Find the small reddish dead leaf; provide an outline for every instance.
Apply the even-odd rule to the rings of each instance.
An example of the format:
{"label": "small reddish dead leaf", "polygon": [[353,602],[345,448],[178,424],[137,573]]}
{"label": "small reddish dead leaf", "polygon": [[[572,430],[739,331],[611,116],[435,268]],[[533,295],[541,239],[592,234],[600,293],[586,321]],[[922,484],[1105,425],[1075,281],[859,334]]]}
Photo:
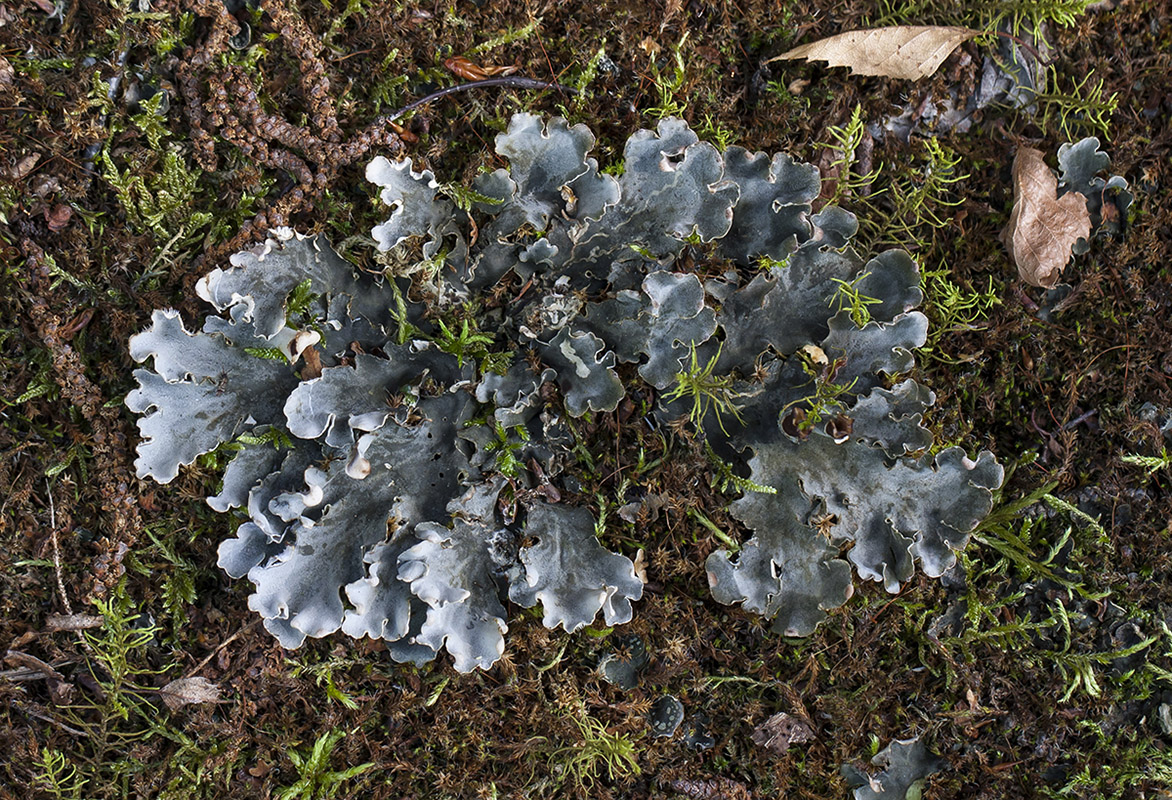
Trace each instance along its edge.
{"label": "small reddish dead leaf", "polygon": [[304,350],[302,354],[305,364],[301,372],[301,380],[309,380],[321,377],[323,367],[321,362],[320,355],[316,347],[310,346]]}
{"label": "small reddish dead leaf", "polygon": [[139,495],[138,504],[143,510],[150,512],[157,510],[156,495],[153,491],[146,491]]}
{"label": "small reddish dead leaf", "polygon": [[804,59],[808,61],[825,60],[831,66],[846,66],[854,74],[916,80],[933,74],[950,54],[962,43],[982,33],[978,31],[961,27],[935,26],[894,26],[883,28],[851,31],[797,47],[767,61]]}
{"label": "small reddish dead leaf", "polygon": [[401,126],[393,122],[389,123],[392,130],[406,143],[411,144],[418,143],[419,139],[415,134],[407,130]]}
{"label": "small reddish dead leaf", "polygon": [[66,228],[71,220],[72,212],[69,206],[62,204],[58,204],[50,210],[46,208],[44,215],[49,229],[54,232],[58,232]]}
{"label": "small reddish dead leaf", "polygon": [[457,56],[446,59],[443,63],[446,69],[458,76],[465,79],[474,81],[483,80],[493,76],[509,75],[517,71],[517,66],[486,66],[478,65],[463,57]]}
{"label": "small reddish dead leaf", "polygon": [[1049,288],[1055,284],[1072,255],[1072,247],[1078,239],[1089,237],[1091,222],[1084,196],[1074,191],[1057,198],[1057,178],[1044,161],[1042,151],[1024,147],[1019,149],[1013,163],[1013,174],[1015,201],[1009,221],[1001,236],[1022,279],[1034,286]]}
{"label": "small reddish dead leaf", "polygon": [[34,181],[32,187],[32,195],[41,200],[45,200],[51,195],[59,191],[60,187],[60,180],[55,176],[38,176]]}
{"label": "small reddish dead leaf", "polygon": [[37,639],[39,632],[32,630],[28,630],[21,634],[9,643],[10,650],[16,650],[24,647]]}
{"label": "small reddish dead leaf", "polygon": [[784,713],[779,713],[772,716],[754,730],[751,737],[755,743],[779,755],[785,754],[791,745],[812,741],[815,737],[812,728],[801,718]]}
{"label": "small reddish dead leaf", "polygon": [[1115,200],[1104,197],[1100,213],[1103,226],[1118,225],[1122,220],[1122,216]]}
{"label": "small reddish dead leaf", "polygon": [[836,444],[841,444],[847,441],[850,437],[853,431],[853,420],[844,414],[840,414],[828,421],[825,426],[826,433],[832,437]]}
{"label": "small reddish dead leaf", "polygon": [[55,6],[52,0],[32,0],[32,3],[40,10],[47,14],[53,14],[55,10]]}
{"label": "small reddish dead leaf", "polygon": [[158,690],[165,705],[171,710],[175,710],[189,704],[209,702],[215,702],[220,699],[221,691],[219,687],[207,679],[199,677],[177,679]]}
{"label": "small reddish dead leaf", "polygon": [[78,314],[66,325],[60,331],[62,336],[65,340],[69,340],[86,327],[92,320],[95,314],[96,310],[92,307],[82,311]]}

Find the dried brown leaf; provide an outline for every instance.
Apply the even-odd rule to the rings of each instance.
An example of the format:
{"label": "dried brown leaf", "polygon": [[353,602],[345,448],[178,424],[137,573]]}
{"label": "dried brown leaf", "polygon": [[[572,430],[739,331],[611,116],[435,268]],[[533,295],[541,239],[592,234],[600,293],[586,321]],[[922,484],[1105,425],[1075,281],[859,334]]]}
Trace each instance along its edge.
{"label": "dried brown leaf", "polygon": [[648,583],[646,568],[645,552],[641,547],[637,553],[633,563],[635,574],[638,579],[644,584]]}
{"label": "dried brown leaf", "polygon": [[47,223],[49,230],[56,232],[63,230],[68,226],[71,219],[72,211],[69,206],[62,204],[58,204],[51,209],[46,208],[44,212],[44,217]]}
{"label": "dried brown leaf", "polygon": [[446,59],[443,63],[446,69],[458,76],[465,79],[475,81],[486,79],[490,77],[510,75],[517,71],[517,67],[512,65],[500,66],[493,66],[479,65],[461,56],[457,56]]}
{"label": "dried brown leaf", "polygon": [[176,679],[158,690],[165,705],[171,710],[175,710],[189,704],[209,702],[215,702],[220,699],[221,691],[218,686],[205,678],[198,677]]}
{"label": "dried brown leaf", "polygon": [[959,45],[982,33],[968,28],[944,26],[893,26],[884,28],[850,31],[794,48],[767,61],[804,59],[808,61],[825,60],[831,66],[846,66],[855,74],[915,80],[932,75],[943,62]]}
{"label": "dried brown leaf", "polygon": [[1055,284],[1072,255],[1072,247],[1078,239],[1089,237],[1091,222],[1084,196],[1074,191],[1057,198],[1057,178],[1044,161],[1042,151],[1024,147],[1019,149],[1013,163],[1013,176],[1015,200],[1009,221],[1001,236],[1023,280],[1035,286],[1049,288]]}
{"label": "dried brown leaf", "polygon": [[13,166],[7,171],[9,176],[15,180],[21,180],[29,175],[36,167],[40,160],[40,155],[36,153],[32,153],[23,157]]}
{"label": "dried brown leaf", "polygon": [[755,743],[779,755],[785,754],[792,745],[811,741],[815,738],[814,733],[809,724],[799,717],[784,713],[779,713],[772,716],[755,729],[752,734],[752,738]]}
{"label": "dried brown leaf", "polygon": [[316,347],[310,346],[305,349],[302,354],[305,362],[305,366],[302,370],[301,375],[301,380],[309,380],[321,377],[323,368],[319,352]]}
{"label": "dried brown leaf", "polygon": [[46,683],[52,701],[54,705],[59,707],[69,705],[73,699],[74,689],[74,685],[63,680],[49,678]]}

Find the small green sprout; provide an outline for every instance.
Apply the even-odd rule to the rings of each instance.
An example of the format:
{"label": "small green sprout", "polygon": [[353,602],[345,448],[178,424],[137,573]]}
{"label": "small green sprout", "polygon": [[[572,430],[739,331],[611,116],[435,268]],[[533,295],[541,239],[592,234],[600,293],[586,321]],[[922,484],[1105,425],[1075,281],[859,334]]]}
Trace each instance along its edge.
{"label": "small green sprout", "polygon": [[[934,243],[935,233],[953,223],[953,215],[950,209],[963,203],[954,190],[970,175],[961,171],[962,157],[932,137],[922,144],[922,152],[916,155],[900,170],[890,172],[888,181],[880,188],[872,187],[871,193],[860,201],[862,234],[875,246],[888,245],[917,250],[930,249]],[[874,201],[883,195],[883,206]]]}
{"label": "small green sprout", "polygon": [[1102,137],[1109,136],[1110,120],[1119,108],[1119,93],[1105,94],[1105,81],[1101,78],[1092,83],[1093,70],[1089,72],[1079,81],[1072,80],[1072,85],[1068,90],[1059,86],[1060,75],[1054,67],[1050,67],[1047,76],[1047,91],[1037,93],[1035,97],[1036,107],[1042,110],[1034,113],[1035,120],[1044,131],[1056,130],[1069,140],[1075,140],[1082,129],[1092,130]]}
{"label": "small green sprout", "polygon": [[572,107],[576,111],[580,111],[592,94],[588,88],[596,78],[601,64],[606,55],[606,39],[603,38],[599,46],[579,75],[578,75],[568,83],[575,91],[575,96]]}
{"label": "small green sprout", "polygon": [[644,110],[645,114],[655,119],[660,120],[670,117],[683,117],[687,109],[687,92],[685,88],[687,77],[687,71],[681,51],[688,37],[686,31],[678,43],[674,46],[669,68],[662,68],[652,59],[650,65],[652,73],[651,77],[658,96],[658,103]]}
{"label": "small green sprout", "polygon": [[388,309],[397,326],[395,338],[399,345],[403,345],[414,336],[418,336],[422,331],[409,321],[409,314],[403,293],[396,281],[392,279],[387,282],[393,296],[394,308]]}
{"label": "small green sprout", "polygon": [[510,439],[510,429],[506,429],[500,422],[495,422],[495,428],[496,440],[489,442],[485,445],[485,452],[496,452],[496,468],[502,474],[510,478],[516,478],[524,468],[522,462],[517,458],[516,454],[530,438],[528,430],[522,426],[514,426],[511,430],[516,432],[518,439]]}
{"label": "small green sprout", "polygon": [[992,277],[988,279],[987,289],[967,291],[950,279],[951,270],[943,261],[938,269],[921,272],[921,289],[925,298],[925,309],[932,321],[929,333],[928,344],[931,349],[943,335],[984,329],[979,323],[988,318],[992,309],[1003,302],[996,292]]}
{"label": "small green sprout", "polygon": [[472,47],[466,52],[470,56],[492,51],[501,47],[523,41],[536,32],[543,22],[542,17],[533,17],[526,25],[516,28],[508,27],[500,34]]}
{"label": "small green sprout", "polygon": [[705,454],[714,470],[710,483],[714,488],[719,487],[720,492],[727,492],[730,486],[743,493],[754,492],[768,494],[777,494],[777,488],[757,483],[736,474],[732,465],[724,460],[712,449],[711,445],[705,442]]}
{"label": "small green sprout", "polygon": [[1160,456],[1152,456],[1130,455],[1121,457],[1121,462],[1131,465],[1139,466],[1147,470],[1148,478],[1160,470],[1172,467],[1172,454],[1169,454],[1167,448],[1163,448]]}
{"label": "small green sprout", "polygon": [[837,311],[848,309],[851,317],[857,327],[862,328],[873,319],[868,308],[872,305],[881,304],[881,300],[861,294],[857,286],[872,273],[863,272],[850,281],[835,278],[833,281],[839,285],[832,300],[835,302]]}
{"label": "small green sprout", "polygon": [[737,132],[721,124],[718,120],[714,120],[710,114],[705,114],[703,124],[697,127],[696,133],[704,140],[711,142],[719,150],[723,152],[736,140]]}
{"label": "small green sprout", "polygon": [[841,406],[840,398],[851,392],[857,382],[857,377],[848,384],[835,383],[833,379],[841,363],[837,362],[821,367],[807,354],[803,353],[803,369],[812,377],[813,393],[793,401],[785,406],[780,413],[783,418],[791,408],[795,409],[794,423],[797,429],[803,436],[818,426]]}
{"label": "small green sprout", "polygon": [[763,273],[775,269],[783,270],[788,268],[793,256],[793,252],[787,254],[780,260],[775,259],[765,255],[758,256],[756,260],[756,267],[758,271]]}
{"label": "small green sprout", "polygon": [[299,778],[294,784],[280,791],[277,795],[278,800],[315,800],[332,797],[340,784],[353,778],[373,768],[374,764],[369,762],[340,771],[330,770],[328,761],[335,747],[345,735],[344,731],[337,730],[323,734],[318,738],[309,754],[303,754],[293,750],[288,750],[288,756],[298,770]]}
{"label": "small green sprout", "polygon": [[514,351],[510,350],[501,352],[487,353],[481,358],[481,373],[492,373],[504,376],[513,362]]}
{"label": "small green sprout", "polygon": [[836,205],[845,197],[855,196],[871,186],[879,176],[882,167],[875,167],[865,174],[859,174],[855,171],[857,150],[861,147],[866,136],[866,125],[861,106],[857,104],[846,126],[832,126],[827,130],[833,141],[820,144],[837,155],[830,165],[829,175],[837,175],[837,178],[823,178],[834,182],[834,192],[828,200],[828,205]]}
{"label": "small green sprout", "polygon": [[470,212],[475,204],[499,205],[504,201],[499,198],[495,198],[476,191],[469,187],[452,183],[444,183],[439,186],[439,192],[447,196],[461,211]]}
{"label": "small green sprout", "polygon": [[258,358],[275,361],[286,362],[287,360],[284,354],[280,348],[266,347],[244,347],[244,352],[249,355]]}
{"label": "small green sprout", "polygon": [[244,446],[255,446],[265,444],[270,444],[277,449],[292,448],[293,444],[291,437],[279,428],[271,427],[259,434],[245,433],[236,438],[236,444]]}
{"label": "small green sprout", "polygon": [[488,346],[492,344],[494,337],[479,332],[467,318],[462,321],[459,333],[455,333],[441,320],[437,320],[441,331],[436,343],[442,350],[457,357],[459,366],[463,366],[465,357],[476,359],[482,358],[488,355]]}
{"label": "small green sprout", "polygon": [[85,785],[90,782],[60,751],[45,747],[41,751],[39,760],[34,762],[36,769],[33,785],[48,795],[59,800],[77,800],[82,797]]}
{"label": "small green sprout", "polygon": [[601,722],[586,714],[573,716],[582,738],[582,742],[557,749],[551,756],[551,760],[560,771],[560,781],[571,780],[580,790],[588,789],[595,784],[601,768],[605,768],[608,779],[612,782],[619,778],[638,775],[641,771],[636,758],[634,743],[628,736],[610,733]]}
{"label": "small green sprout", "polygon": [[302,317],[309,314],[313,302],[320,296],[312,291],[312,279],[307,278],[294,287],[289,294],[286,303],[286,319],[290,327],[296,327],[295,323]]}
{"label": "small green sprout", "polygon": [[671,402],[690,396],[692,402],[689,417],[693,425],[699,428],[711,409],[714,413],[722,431],[726,433],[722,413],[731,414],[739,423],[744,424],[737,401],[742,395],[732,389],[733,379],[731,375],[713,376],[723,344],[705,365],[700,366],[697,346],[693,343],[691,347],[690,366],[675,376],[676,385],[664,398]]}

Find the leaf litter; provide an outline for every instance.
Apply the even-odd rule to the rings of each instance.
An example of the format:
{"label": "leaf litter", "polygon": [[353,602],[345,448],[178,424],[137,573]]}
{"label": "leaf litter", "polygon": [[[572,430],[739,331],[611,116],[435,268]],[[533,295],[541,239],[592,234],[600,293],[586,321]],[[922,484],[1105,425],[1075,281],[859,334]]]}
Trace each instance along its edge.
{"label": "leaf litter", "polygon": [[967,28],[951,26],[892,26],[883,28],[850,31],[796,47],[766,62],[785,60],[827,61],[830,66],[846,66],[853,74],[916,80],[932,75],[957,47],[983,32]]}
{"label": "leaf litter", "polygon": [[1023,146],[1014,158],[1013,175],[1015,201],[1008,224],[1002,233],[1002,240],[1006,245],[1022,279],[1031,285],[1047,288],[1054,286],[1071,257],[1076,242],[1089,236],[1091,229],[1091,220],[1084,196],[1076,191],[1057,197],[1058,179],[1045,162],[1041,151]]}

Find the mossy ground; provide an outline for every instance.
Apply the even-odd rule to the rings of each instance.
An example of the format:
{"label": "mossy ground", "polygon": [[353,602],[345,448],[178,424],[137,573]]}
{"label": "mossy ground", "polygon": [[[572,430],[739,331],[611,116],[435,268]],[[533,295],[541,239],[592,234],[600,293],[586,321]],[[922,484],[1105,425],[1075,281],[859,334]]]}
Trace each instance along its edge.
{"label": "mossy ground", "polygon": [[[854,193],[841,200],[867,222],[867,239],[911,245],[925,270],[938,270],[968,298],[984,292],[1001,303],[967,319],[938,280],[929,282],[925,308],[939,331],[914,373],[939,396],[932,422],[941,441],[991,449],[1014,470],[1001,502],[1051,494],[1095,519],[1043,501],[984,529],[966,552],[966,588],[917,577],[895,598],[868,583],[808,641],[781,641],[760,619],[709,599],[703,559],[721,544],[712,528],[741,537],[700,449],[684,437],[650,431],[631,404],[582,426],[581,503],[607,515],[607,544],[630,555],[645,549],[650,582],[627,631],[645,639],[652,661],[639,687],[627,693],[600,681],[593,668],[612,643],[609,631],[547,632],[536,615],[514,609],[506,655],[491,671],[458,676],[443,657],[421,670],[393,665],[375,644],[334,637],[284,652],[246,610],[247,582],[228,580],[214,565],[228,522],[201,502],[218,479],[210,463],[190,467],[171,486],[131,485],[142,527],[122,561],[126,575],[95,609],[94,563],[119,551],[96,471],[130,467],[135,428],[125,412],[115,426],[130,442],[96,458],[96,417],[72,406],[60,348],[71,347],[104,401],[117,406],[132,384],[125,342],[160,305],[200,313],[190,286],[210,266],[196,260],[291,188],[290,175],[260,167],[221,140],[217,172],[196,169],[170,61],[206,34],[207,23],[182,3],[69,2],[0,4],[0,212],[0,282],[0,641],[12,654],[0,679],[0,795],[11,797],[303,797],[451,798],[532,797],[846,797],[840,764],[863,761],[892,739],[922,735],[947,766],[924,787],[926,798],[1153,797],[1172,790],[1172,752],[1157,717],[1172,696],[1171,467],[1148,473],[1122,457],[1161,454],[1158,433],[1138,416],[1144,402],[1172,407],[1172,6],[1160,0],[1137,0],[1052,21],[1054,97],[1034,114],[987,109],[969,132],[939,138],[956,172],[912,207]],[[1025,26],[1084,4],[1047,0],[990,2],[566,2],[388,3],[298,4],[309,29],[328,39],[325,60],[343,133],[456,79],[441,63],[451,55],[586,89],[583,94],[489,89],[441,100],[403,124],[419,139],[407,151],[457,184],[493,162],[491,139],[517,109],[564,115],[595,130],[600,161],[613,165],[627,136],[666,114],[682,114],[704,137],[833,166],[834,129],[846,127],[856,106],[867,121],[977,79],[983,44],[969,43],[935,76],[916,85],[766,59],[797,43],[857,27],[905,22],[990,26],[998,13]],[[997,238],[1011,205],[1010,157],[1018,144],[1053,152],[1063,140],[1097,132],[1137,198],[1126,236],[1097,244],[1068,268],[1074,291],[1053,313],[1039,315],[1042,293],[1020,283]],[[247,11],[254,48],[218,57],[247,69],[267,110],[301,126],[308,112],[296,88],[297,60],[260,13]],[[342,170],[315,205],[289,220],[299,231],[325,231],[337,241],[367,232],[379,213],[357,163]],[[899,202],[932,177],[923,166],[940,158],[918,134],[906,145],[889,137],[871,156]],[[671,692],[713,737],[708,750],[651,736],[643,715],[658,696]],[[779,756],[752,742],[752,730],[778,711],[806,717],[817,737]],[[222,700],[168,712],[153,689],[192,673],[221,687]],[[665,501],[657,519],[636,529],[614,511],[632,493],[656,493]],[[126,107],[124,91],[135,82],[168,89],[172,103],[164,116]],[[47,633],[47,617],[68,611],[106,615],[104,627]],[[41,246],[57,266],[49,281],[36,281],[21,243]],[[1073,88],[1086,76],[1104,92],[1118,107],[1080,105]],[[959,598],[968,599],[968,620],[954,632],[931,623]],[[61,324],[51,353],[42,321],[45,307]],[[59,678],[46,678],[19,653],[51,663]],[[352,239],[350,255],[369,259],[367,245]]]}

